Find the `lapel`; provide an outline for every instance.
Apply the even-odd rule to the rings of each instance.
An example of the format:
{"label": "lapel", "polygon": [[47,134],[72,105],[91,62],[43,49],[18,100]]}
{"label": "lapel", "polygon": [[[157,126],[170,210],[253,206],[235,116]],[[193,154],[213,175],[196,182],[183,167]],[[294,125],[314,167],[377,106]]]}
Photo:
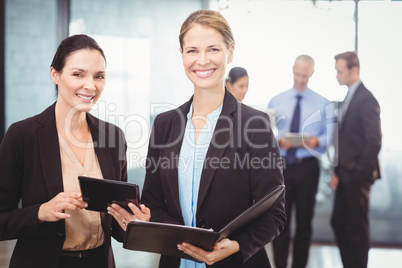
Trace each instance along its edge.
{"label": "lapel", "polygon": [[61,165],[60,153],[58,136],[56,127],[55,114],[55,103],[49,107],[43,112],[39,116],[38,120],[44,126],[38,130],[38,146],[40,153],[40,161],[42,168],[44,178],[47,191],[50,199],[57,195],[59,193],[63,191],[63,187]]}
{"label": "lapel", "polygon": [[[42,166],[43,174],[47,191],[50,199],[57,195],[59,193],[64,191],[63,186],[61,165],[60,150],[58,137],[55,118],[55,102],[54,104],[41,113],[39,117],[39,122],[44,126],[38,130],[38,139],[40,155],[40,162]],[[89,125],[94,144],[95,150],[104,178],[112,179],[116,179],[115,165],[109,163],[114,163],[113,158],[109,150],[99,142],[100,138],[106,141],[108,141],[106,134],[105,128],[99,128],[99,120],[87,113],[87,121]]]}
{"label": "lapel", "polygon": [[[110,148],[113,148],[113,146],[120,146],[112,142],[107,134],[110,133],[108,128],[106,131],[106,126],[112,127],[111,125],[107,125],[106,122],[100,120],[88,113],[86,113],[86,119],[91,132],[95,153],[98,159],[99,164],[104,179],[119,180],[118,175],[119,173],[114,169],[119,165],[114,161],[117,161],[112,155]],[[112,224],[112,218],[110,215],[101,213],[102,219],[102,225],[107,237],[110,237],[110,227]],[[106,243],[110,243],[110,241],[106,241]]]}
{"label": "lapel", "polygon": [[[233,134],[233,128],[235,119],[233,114],[236,112],[238,104],[237,100],[226,90],[221,114],[217,122],[211,142],[206,155],[205,161],[212,159],[220,159],[223,155],[230,143],[231,138]],[[217,167],[213,168],[209,164],[204,162],[205,167],[202,171],[197,204],[197,211],[198,211],[206,197],[208,190],[217,169]]]}
{"label": "lapel", "polygon": [[[87,112],[86,117],[92,136],[95,153],[97,157],[102,173],[104,179],[116,180],[120,179],[116,177],[118,173],[115,169],[116,165],[116,159],[112,156],[110,148],[120,145],[115,143],[115,141],[109,140],[109,136],[107,135],[109,128],[106,130],[107,123],[100,120],[88,113]],[[111,127],[110,125],[107,126]]]}
{"label": "lapel", "polygon": [[[173,116],[171,129],[168,140],[168,143],[172,143],[172,146],[169,148],[171,153],[170,160],[175,161],[174,169],[167,169],[167,180],[170,190],[173,194],[174,202],[181,216],[181,211],[179,197],[178,174],[178,161],[185,130],[185,126],[187,122],[187,117],[193,98],[190,99],[190,100],[177,109],[177,115]],[[237,109],[238,101],[226,90],[221,114],[219,118],[206,156],[206,160],[216,158],[220,159],[229,145],[233,131],[233,127],[235,119],[233,114]],[[216,170],[217,169],[207,168],[211,165],[206,165],[207,167],[202,171],[197,204],[197,211],[204,201]],[[213,146],[213,144],[220,145],[218,146]],[[228,131],[231,135],[227,135]]]}
{"label": "lapel", "polygon": [[178,162],[180,154],[181,146],[183,141],[187,120],[187,115],[194,97],[191,97],[190,100],[178,108],[176,109],[177,113],[172,119],[171,131],[169,132],[168,143],[172,147],[168,147],[169,151],[169,160],[172,161],[174,168],[169,168],[166,170],[167,176],[167,182],[170,188],[169,190],[173,193],[174,204],[175,204],[177,210],[180,214],[182,218],[179,196],[178,173]]}
{"label": "lapel", "polygon": [[[351,116],[351,114],[355,113],[355,111],[360,109],[358,102],[360,97],[359,96],[365,88],[365,87],[362,82],[360,84],[353,95],[348,106],[345,114],[342,121],[340,128],[341,132],[344,128],[345,124],[347,124]],[[343,102],[342,105],[343,107]]]}
{"label": "lapel", "polygon": [[[64,191],[61,166],[60,150],[55,117],[55,103],[39,115],[39,121],[44,127],[38,130],[38,139],[40,155],[40,161],[42,168],[45,184],[50,200],[59,193]],[[87,121],[89,125],[96,153],[102,172],[104,178],[116,179],[115,164],[112,156],[106,145],[101,142],[102,140],[109,141],[103,124],[103,128],[99,128],[99,120],[87,113]],[[109,216],[102,221],[102,225],[107,226],[103,229],[108,233],[110,229],[112,218]],[[56,224],[58,232],[64,233],[64,221],[59,221]]]}

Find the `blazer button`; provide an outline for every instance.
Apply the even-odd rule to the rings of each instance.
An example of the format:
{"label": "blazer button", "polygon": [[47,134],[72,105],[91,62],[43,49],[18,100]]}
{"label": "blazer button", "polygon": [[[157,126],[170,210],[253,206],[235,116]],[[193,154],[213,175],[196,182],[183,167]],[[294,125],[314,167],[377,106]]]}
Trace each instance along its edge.
{"label": "blazer button", "polygon": [[205,228],[206,224],[206,222],[205,221],[201,219],[201,220],[198,221],[196,226],[200,228]]}

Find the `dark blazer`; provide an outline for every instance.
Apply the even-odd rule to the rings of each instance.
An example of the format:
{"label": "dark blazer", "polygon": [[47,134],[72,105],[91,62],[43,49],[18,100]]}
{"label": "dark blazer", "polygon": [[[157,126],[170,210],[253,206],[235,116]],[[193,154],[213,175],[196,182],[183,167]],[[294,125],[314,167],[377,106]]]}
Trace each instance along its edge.
{"label": "dark blazer", "polygon": [[354,176],[366,180],[374,181],[375,179],[380,178],[380,173],[378,156],[381,146],[381,136],[380,107],[377,101],[370,91],[361,83],[356,90],[352,98],[342,121],[338,127],[338,165],[335,171],[338,175],[339,168],[344,168],[353,172]]}
{"label": "dark blazer", "polygon": [[[55,103],[40,114],[13,124],[9,128],[0,146],[0,240],[18,239],[10,263],[10,267],[57,267],[59,258],[65,238],[65,227],[64,220],[39,224],[38,219],[38,210],[41,204],[47,202],[63,190],[59,143],[56,126],[55,115]],[[91,132],[95,150],[104,178],[118,180],[127,181],[127,171],[125,153],[126,148],[124,134],[118,127],[100,120],[87,113],[87,120]],[[106,255],[108,264],[105,263],[105,267],[115,267],[111,245],[111,235],[121,242],[124,237],[124,232],[110,215],[106,214],[102,218],[102,223],[105,234]]]}
{"label": "dark blazer", "polygon": [[[221,114],[217,123],[205,160],[199,189],[196,218],[198,227],[211,228],[219,230],[275,187],[283,184],[283,178],[279,151],[266,114],[240,103],[226,90]],[[179,201],[178,172],[178,163],[188,112],[193,99],[176,109],[158,115],[155,119],[149,145],[147,169],[142,195],[142,202],[151,209],[151,221],[179,224],[184,224]],[[286,217],[284,209],[284,194],[266,213],[242,230],[232,234],[229,238],[238,242],[240,246],[240,252],[217,263],[212,267],[270,267],[264,246],[275,238],[282,231]],[[161,256],[160,267],[179,267],[180,259],[166,256]]]}

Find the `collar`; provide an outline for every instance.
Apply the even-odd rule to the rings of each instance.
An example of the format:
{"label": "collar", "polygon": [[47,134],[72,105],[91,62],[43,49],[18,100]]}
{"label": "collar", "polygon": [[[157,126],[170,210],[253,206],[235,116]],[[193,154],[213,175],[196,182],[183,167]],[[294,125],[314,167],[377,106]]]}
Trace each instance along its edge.
{"label": "collar", "polygon": [[[220,114],[225,115],[232,115],[236,112],[238,104],[239,106],[240,104],[230,92],[226,89],[225,90],[225,96],[223,102],[222,106],[221,104],[222,110]],[[189,112],[193,99],[193,95],[188,101],[179,107],[177,109],[177,113],[175,117],[180,117],[183,119],[187,120],[187,116]]]}
{"label": "collar", "polygon": [[[217,109],[208,114],[207,119],[208,117],[208,119],[217,117],[221,113],[223,105],[223,102]],[[193,112],[193,103],[191,103],[189,111],[187,115],[187,119],[190,120],[192,116]]]}
{"label": "collar", "polygon": [[361,80],[359,79],[348,87],[348,92],[345,98],[346,101],[346,98],[351,98],[354,94],[361,83]]}
{"label": "collar", "polygon": [[293,96],[295,97],[299,95],[304,97],[305,96],[309,94],[310,89],[308,88],[306,88],[300,92],[298,91],[293,87],[291,90]]}
{"label": "collar", "polygon": [[356,91],[357,87],[361,84],[361,80],[360,79],[350,85],[348,88],[348,90],[353,92]]}

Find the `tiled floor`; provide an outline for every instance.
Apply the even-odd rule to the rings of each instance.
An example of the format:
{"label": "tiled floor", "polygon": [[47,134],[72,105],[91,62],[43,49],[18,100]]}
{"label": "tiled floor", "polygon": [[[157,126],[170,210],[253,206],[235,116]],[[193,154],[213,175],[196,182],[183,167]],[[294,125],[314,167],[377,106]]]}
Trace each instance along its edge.
{"label": "tiled floor", "polygon": [[[310,250],[310,254],[308,263],[307,268],[343,268],[339,253],[337,246],[331,245],[313,244]],[[369,259],[368,268],[402,268],[402,248],[372,248],[369,253]],[[271,260],[273,261],[271,254],[271,249],[269,244],[266,248]]]}
{"label": "tiled floor", "polygon": [[[149,253],[130,251],[123,249],[121,244],[114,241],[113,245],[117,268],[152,268],[157,267],[158,259],[158,255]],[[314,244],[311,248],[309,262],[307,268],[342,268],[342,266],[338,250],[334,245],[328,245]],[[369,263],[368,268],[402,268],[402,248],[371,248],[369,256]],[[9,260],[15,241],[2,241],[0,244],[0,268],[4,268],[8,267]],[[271,248],[268,244],[266,248],[271,260]]]}

